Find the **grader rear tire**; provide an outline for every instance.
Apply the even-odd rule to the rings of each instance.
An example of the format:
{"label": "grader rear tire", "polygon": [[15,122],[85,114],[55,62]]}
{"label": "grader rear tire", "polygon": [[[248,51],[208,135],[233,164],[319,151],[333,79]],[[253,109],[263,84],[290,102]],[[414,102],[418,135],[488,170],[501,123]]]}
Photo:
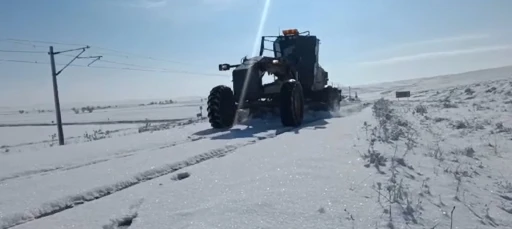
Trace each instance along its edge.
{"label": "grader rear tire", "polygon": [[280,113],[282,125],[288,127],[296,127],[301,125],[303,121],[304,115],[304,97],[302,87],[300,83],[294,81],[285,83],[281,86],[280,95]]}

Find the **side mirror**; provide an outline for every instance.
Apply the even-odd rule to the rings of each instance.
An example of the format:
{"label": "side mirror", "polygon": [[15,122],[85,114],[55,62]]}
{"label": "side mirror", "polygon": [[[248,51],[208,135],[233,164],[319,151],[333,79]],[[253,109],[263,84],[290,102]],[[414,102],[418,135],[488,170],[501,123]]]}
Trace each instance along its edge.
{"label": "side mirror", "polygon": [[219,71],[226,71],[230,69],[232,67],[228,64],[219,64],[218,69],[219,67]]}

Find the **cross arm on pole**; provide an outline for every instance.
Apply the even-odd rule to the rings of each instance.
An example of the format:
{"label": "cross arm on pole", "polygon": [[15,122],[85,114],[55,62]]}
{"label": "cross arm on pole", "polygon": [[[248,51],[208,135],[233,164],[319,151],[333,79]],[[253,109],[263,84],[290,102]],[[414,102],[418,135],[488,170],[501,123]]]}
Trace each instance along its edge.
{"label": "cross arm on pole", "polygon": [[86,51],[84,50],[90,48],[90,46],[85,46],[87,47],[73,49],[56,52],[53,52],[54,56],[55,55],[68,52],[76,51],[81,50]]}
{"label": "cross arm on pole", "polygon": [[87,65],[88,66],[89,66],[93,63],[99,60],[101,60],[99,59],[103,57],[101,56],[90,56],[86,57],[79,57],[76,59],[92,59],[94,60]]}
{"label": "cross arm on pole", "polygon": [[[85,52],[85,48],[82,48],[81,50],[82,50],[81,52],[70,61],[60,70],[55,74],[58,75],[65,69],[75,60],[84,52]],[[80,49],[77,49],[75,50],[80,50]],[[73,51],[75,51],[74,49]],[[62,53],[61,51],[60,53]]]}
{"label": "cross arm on pole", "polygon": [[65,69],[73,62],[77,59],[95,59],[90,63],[87,65],[89,66],[93,63],[99,60],[102,56],[97,56],[81,57],[80,55],[84,53],[86,49],[91,48],[88,46],[80,48],[67,50],[57,52],[49,53],[51,55],[55,55],[67,52],[76,51],[77,51],[81,50],[82,51],[78,54],[70,61],[60,70],[57,73],[56,71],[56,75],[58,75]]}

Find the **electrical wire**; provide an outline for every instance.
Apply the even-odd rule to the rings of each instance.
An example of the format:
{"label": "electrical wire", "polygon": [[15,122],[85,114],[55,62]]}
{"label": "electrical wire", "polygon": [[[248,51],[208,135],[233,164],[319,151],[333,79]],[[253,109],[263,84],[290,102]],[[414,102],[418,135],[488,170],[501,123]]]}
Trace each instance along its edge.
{"label": "electrical wire", "polygon": [[5,39],[0,39],[0,41],[13,43],[18,45],[22,45],[29,46],[33,48],[39,47],[44,48],[48,48],[48,46],[38,45],[32,43],[28,44],[23,42],[17,41],[12,41]]}
{"label": "electrical wire", "polygon": [[[106,60],[102,58],[97,60],[97,62],[101,62],[106,63],[120,65],[132,67],[139,68],[139,70],[146,69],[144,70],[155,71],[160,71],[169,72],[180,73],[189,74],[192,72],[186,71],[173,69],[163,68],[158,68],[145,66],[141,65],[126,63],[114,61]],[[63,56],[74,57],[73,55],[62,54]],[[220,74],[212,74],[215,75],[220,76]],[[197,72],[193,74],[199,74]],[[207,75],[212,75],[208,73],[207,73]],[[123,68],[121,69],[125,69],[127,68]]]}
{"label": "electrical wire", "polygon": [[[99,59],[96,61],[107,63],[126,66],[134,67],[136,68],[119,68],[104,66],[87,66],[93,68],[107,68],[111,69],[132,70],[140,71],[159,72],[167,72],[187,74],[204,75],[211,75],[222,76],[219,74],[214,74],[195,72],[177,70],[164,68],[157,68],[140,65],[120,62],[101,59]],[[26,53],[47,54],[47,52],[39,51],[34,51],[12,50],[0,50],[0,52]],[[14,60],[1,60],[7,62],[30,63],[35,63],[34,61]],[[61,56],[74,57],[74,55],[64,54],[60,54]],[[76,65],[69,65],[72,66],[79,67],[81,66]]]}
{"label": "electrical wire", "polygon": [[[135,56],[139,58],[144,59],[169,62],[184,65],[197,65],[193,64],[156,58],[138,54],[121,51],[109,48],[105,48],[93,46],[88,50],[96,48],[118,53],[118,55],[110,53],[104,53],[93,51],[93,53],[98,53],[103,54],[101,59],[96,60],[99,62],[132,67],[130,68],[126,67],[94,66],[86,66],[74,64],[70,65],[76,67],[102,68],[105,69],[115,69],[133,71],[162,72],[176,73],[197,75],[214,76],[226,76],[221,74],[214,74],[190,71],[179,70],[163,68],[157,68],[140,65],[109,60],[105,60],[105,56],[115,56],[129,58],[130,56]],[[58,45],[81,46],[88,46],[84,44],[67,43],[47,41],[7,38],[9,39],[0,39],[0,41],[5,41],[34,47],[47,47],[45,46],[37,45],[32,43],[37,43]],[[0,50],[0,52],[35,54],[47,54],[47,51],[37,51],[15,50]],[[21,60],[10,60],[4,59],[0,62],[11,62],[22,63],[39,64],[44,62]],[[74,55],[64,54],[59,54],[62,56],[75,57]]]}
{"label": "electrical wire", "polygon": [[[118,67],[104,66],[91,66],[74,64],[70,64],[69,66],[78,67],[92,68],[101,69],[112,69],[121,70],[134,71],[153,72],[170,73],[183,74],[196,75],[211,76],[215,76],[226,77],[226,75],[216,74],[198,72],[186,71],[175,70],[167,69],[152,69],[130,68],[124,67],[122,68]],[[51,64],[49,62],[31,61],[24,60],[6,59],[0,59],[0,62],[12,62],[16,63],[37,64],[43,64],[47,65]],[[56,65],[62,66],[66,64],[60,64],[56,63]]]}
{"label": "electrical wire", "polygon": [[46,53],[48,52],[40,51],[32,51],[16,50],[0,50],[0,52],[16,53]]}
{"label": "electrical wire", "polygon": [[57,45],[61,45],[78,46],[88,46],[84,44],[72,44],[68,43],[54,42],[46,41],[32,40],[22,39],[6,38],[1,40],[5,41],[22,42],[35,43],[52,44]]}
{"label": "electrical wire", "polygon": [[[136,57],[142,59],[146,59],[154,61],[158,61],[171,63],[192,66],[198,66],[198,64],[196,63],[187,63],[179,61],[174,60],[170,60],[148,56],[140,54],[123,51],[118,50],[110,48],[108,48],[97,46],[93,46],[89,45],[92,49],[96,49],[109,51],[118,54],[99,53],[105,55],[109,55],[128,58],[131,56]],[[6,38],[8,39],[4,39],[0,40],[0,41],[17,42],[39,43],[44,44],[62,45],[75,46],[88,46],[85,44],[70,43],[56,42],[48,41],[32,40],[22,39]]]}

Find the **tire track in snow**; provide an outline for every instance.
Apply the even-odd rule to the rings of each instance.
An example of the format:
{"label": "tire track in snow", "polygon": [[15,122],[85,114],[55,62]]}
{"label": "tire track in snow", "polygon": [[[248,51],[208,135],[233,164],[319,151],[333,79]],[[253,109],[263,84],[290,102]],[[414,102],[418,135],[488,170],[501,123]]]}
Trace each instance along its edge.
{"label": "tire track in snow", "polygon": [[190,135],[187,139],[170,143],[168,143],[154,147],[123,151],[116,153],[112,156],[108,158],[98,159],[83,163],[71,164],[58,166],[39,169],[33,170],[29,170],[17,173],[2,177],[0,177],[0,183],[5,181],[10,180],[21,178],[34,175],[43,175],[50,172],[65,171],[76,169],[105,162],[115,159],[127,157],[131,156],[140,151],[152,151],[176,146],[200,140],[206,139],[209,137],[197,137]]}
{"label": "tire track in snow", "polygon": [[3,177],[0,178],[0,183],[4,181],[20,178],[22,178],[27,176],[43,174],[59,170],[70,170],[86,166],[97,164],[103,162],[111,160],[109,159],[97,159],[99,160],[94,160],[86,163],[67,166],[59,166],[34,170],[30,170],[18,173]]}
{"label": "tire track in snow", "polygon": [[[89,162],[52,167],[26,171],[9,175],[4,177],[0,177],[0,183],[4,181],[21,178],[34,175],[40,175],[51,172],[66,171],[76,169],[109,161],[111,160],[130,156],[140,151],[151,151],[174,147],[179,145],[201,140],[208,139],[216,135],[225,133],[225,131],[210,131],[209,133],[203,136],[199,136],[195,134],[191,134],[187,139],[164,144],[148,148],[143,148],[117,152],[113,157],[94,160]],[[367,104],[361,104],[355,103],[342,106],[340,112],[343,111],[347,114],[337,117],[342,117],[356,113],[369,105]],[[322,112],[313,112],[313,115],[310,114],[309,121],[307,118],[304,123],[306,125],[324,118],[331,118],[330,115],[322,114]],[[289,131],[285,128],[282,128],[275,131]],[[192,123],[187,123],[184,125],[191,124]],[[298,128],[303,128],[303,126]]]}
{"label": "tire track in snow", "polygon": [[[24,171],[8,175],[0,178],[0,183],[4,181],[25,177],[33,175],[39,175],[44,174],[49,172],[60,171],[65,171],[79,168],[100,163],[109,161],[113,159],[121,158],[131,156],[140,151],[147,150],[149,151],[167,148],[191,142],[208,138],[208,136],[203,136],[199,137],[192,134],[187,137],[187,139],[179,141],[175,141],[171,143],[159,144],[159,146],[144,148],[128,150],[122,150],[107,157],[102,159],[98,159],[82,163],[72,164],[59,165],[57,166],[38,169]],[[186,122],[177,122],[167,123],[168,125],[175,124],[171,127],[182,127],[202,122],[205,118],[197,120],[195,119],[182,119]],[[167,130],[159,128],[157,129],[153,129],[148,131],[154,131]],[[118,130],[124,130],[123,128]]]}
{"label": "tire track in snow", "polygon": [[324,117],[320,118],[316,118],[305,121],[302,126],[295,128],[291,127],[279,128],[273,133],[267,134],[247,142],[230,145],[210,150],[204,153],[199,154],[182,161],[172,163],[148,170],[138,174],[129,179],[122,180],[110,185],[101,186],[75,195],[68,196],[43,204],[38,208],[28,210],[24,212],[16,213],[10,215],[0,216],[0,229],[6,229],[35,220],[56,214],[63,211],[73,208],[82,204],[96,200],[110,195],[141,183],[175,172],[184,168],[198,164],[205,161],[225,156],[232,153],[238,149],[246,146],[255,144],[266,139],[274,138],[284,133],[308,127],[318,121],[324,120]]}
{"label": "tire track in snow", "polygon": [[120,217],[118,217],[110,219],[110,223],[103,225],[102,229],[126,229],[130,227],[133,222],[133,221],[138,215],[138,211],[140,207],[144,201],[143,197],[142,199],[139,199],[139,201],[131,205],[128,213],[123,215]]}
{"label": "tire track in snow", "polygon": [[[81,122],[66,122],[62,123],[63,126],[78,125],[106,125],[113,124],[111,125],[124,124],[134,124],[143,123],[141,124],[150,123],[156,123],[173,122],[177,122],[189,119],[187,118],[180,118],[178,119],[157,119],[131,120],[127,120],[107,121],[103,121]],[[54,123],[1,123],[0,127],[11,127],[42,126],[56,126],[56,124]]]}

